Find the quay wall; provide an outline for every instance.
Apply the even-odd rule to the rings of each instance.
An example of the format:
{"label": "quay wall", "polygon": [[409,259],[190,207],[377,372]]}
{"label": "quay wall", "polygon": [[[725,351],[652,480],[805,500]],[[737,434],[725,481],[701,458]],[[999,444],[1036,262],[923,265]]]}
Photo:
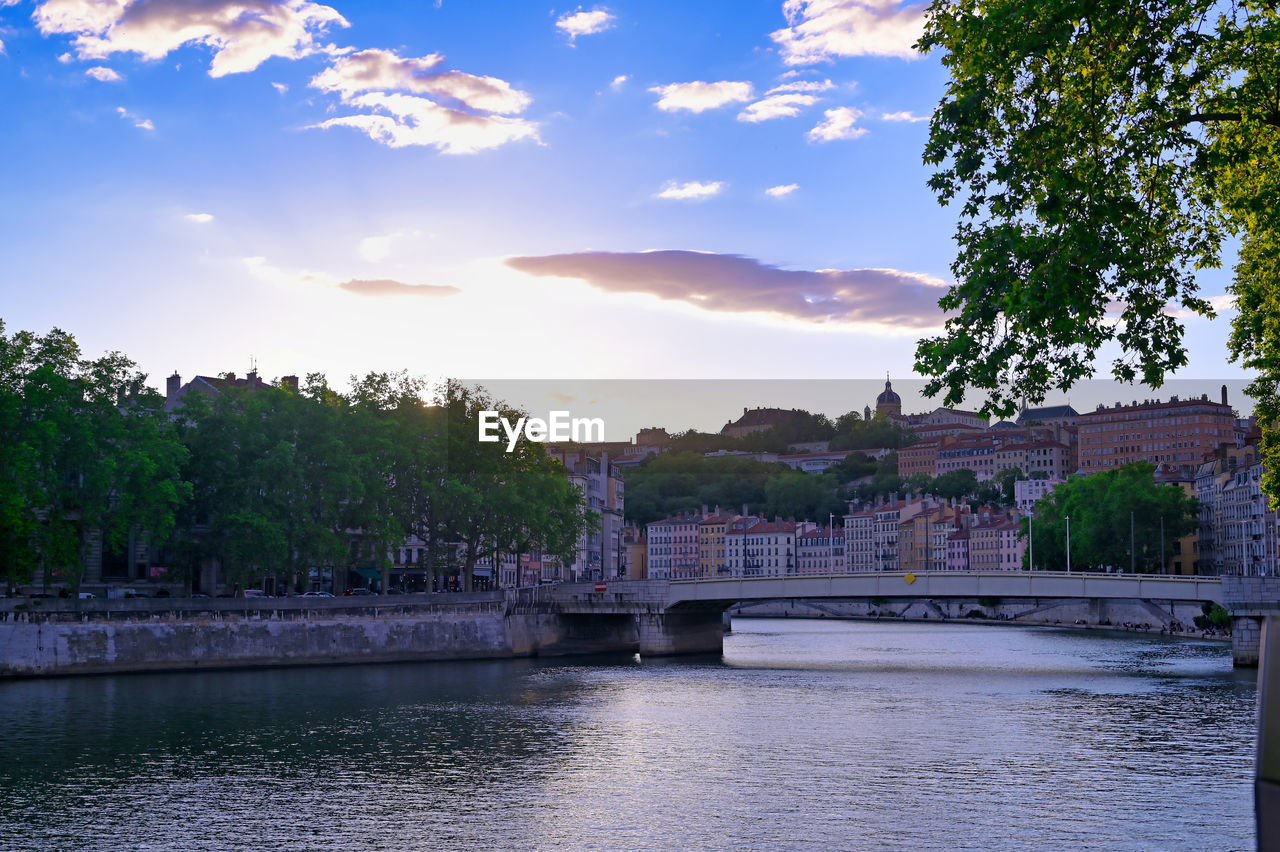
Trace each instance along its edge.
{"label": "quay wall", "polygon": [[0,610],[0,679],[13,677],[409,661],[448,660],[627,651],[639,648],[638,624],[632,615],[589,619],[552,613],[548,607],[498,592],[469,595],[466,600],[404,602],[356,605],[340,599],[314,601],[222,600],[200,603],[155,600],[92,602],[43,601],[39,611],[16,609],[12,602]]}

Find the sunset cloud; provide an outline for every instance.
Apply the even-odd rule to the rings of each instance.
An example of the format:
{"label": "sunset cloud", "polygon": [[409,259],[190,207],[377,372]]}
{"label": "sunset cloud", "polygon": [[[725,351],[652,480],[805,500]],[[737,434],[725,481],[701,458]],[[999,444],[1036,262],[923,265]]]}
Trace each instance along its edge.
{"label": "sunset cloud", "polygon": [[863,323],[915,330],[939,327],[944,317],[936,302],[946,291],[946,283],[929,276],[888,269],[821,270],[813,271],[784,270],[744,256],[674,250],[633,253],[590,252],[534,257],[511,257],[505,264],[528,275],[578,279],[604,292],[649,294],[664,300],[683,302],[707,311],[732,313],[759,312],[816,323]]}
{"label": "sunset cloud", "polygon": [[357,295],[372,297],[403,296],[434,298],[456,295],[462,291],[458,287],[447,285],[413,285],[390,279],[353,279],[337,284],[338,288]]}
{"label": "sunset cloud", "polygon": [[750,82],[736,81],[723,81],[713,82],[694,81],[685,83],[675,83],[650,88],[650,91],[661,96],[656,105],[659,109],[670,112],[684,110],[697,113],[721,107],[731,103],[747,101],[753,97],[753,87]]}
{"label": "sunset cloud", "polygon": [[888,56],[914,60],[918,55],[913,46],[922,35],[927,3],[904,4],[896,0],[784,0],[783,11],[789,26],[769,35],[780,47],[784,61],[790,65],[808,65],[844,57],[867,56]]}
{"label": "sunset cloud", "polygon": [[841,107],[824,112],[825,119],[809,131],[807,137],[810,141],[821,142],[826,142],[859,138],[869,131],[865,128],[856,126],[857,121],[864,115],[858,108],[848,107]]}
{"label": "sunset cloud", "polygon": [[475,75],[455,70],[438,70],[445,59],[440,53],[417,57],[399,57],[394,51],[373,49],[342,56],[310,81],[311,87],[338,95],[343,103],[361,112],[327,120],[313,126],[324,129],[340,126],[355,128],[388,147],[431,146],[446,154],[470,154],[522,139],[537,138],[537,124],[512,115],[522,112],[530,103],[530,97],[499,78]]}
{"label": "sunset cloud", "polygon": [[314,41],[331,26],[346,27],[349,23],[333,8],[304,0],[75,0],[45,0],[37,5],[33,16],[39,30],[45,35],[58,34],[72,35],[77,57],[83,59],[102,59],[119,52],[135,53],[146,59],[159,59],[184,45],[198,44],[214,50],[208,73],[214,77],[251,71],[271,57],[298,58],[327,49]]}
{"label": "sunset cloud", "polygon": [[670,181],[653,197],[668,200],[704,200],[719,194],[724,188],[725,184],[721,182],[703,182],[693,181],[682,183]]}
{"label": "sunset cloud", "polygon": [[577,36],[595,34],[614,27],[615,16],[606,9],[598,8],[589,11],[582,11],[580,7],[574,12],[563,15],[556,22],[556,27],[568,36],[573,41]]}

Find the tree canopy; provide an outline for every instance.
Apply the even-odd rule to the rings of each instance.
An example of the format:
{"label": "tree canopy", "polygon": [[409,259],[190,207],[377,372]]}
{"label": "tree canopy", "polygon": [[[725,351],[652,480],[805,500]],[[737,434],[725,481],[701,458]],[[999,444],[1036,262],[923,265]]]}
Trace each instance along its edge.
{"label": "tree canopy", "polygon": [[1174,555],[1174,541],[1196,530],[1198,523],[1198,503],[1179,486],[1154,481],[1154,466],[1147,462],[1135,462],[1086,477],[1070,477],[1037,503],[1032,532],[1035,569],[1065,570],[1067,518],[1070,518],[1072,568],[1079,571],[1109,567],[1127,570],[1133,565],[1143,572],[1162,572],[1161,554],[1166,561]]}
{"label": "tree canopy", "polygon": [[1280,492],[1280,229],[1280,14],[1272,0],[935,0],[919,48],[940,53],[951,82],[932,119],[924,160],[938,168],[929,183],[942,203],[960,203],[954,285],[939,304],[952,313],[942,335],[919,342],[916,368],[931,378],[924,391],[955,405],[969,388],[989,393],[984,411],[1008,416],[1023,398],[1036,402],[1093,374],[1095,359],[1105,344],[1117,348],[1110,372],[1117,380],[1159,387],[1166,374],[1188,363],[1180,314],[1212,317],[1213,308],[1200,292],[1195,272],[1221,265],[1224,241],[1236,236],[1241,246],[1231,291],[1237,312],[1228,346],[1231,357],[1259,374],[1249,389],[1264,427],[1263,451],[1270,468],[1264,486],[1274,498]]}

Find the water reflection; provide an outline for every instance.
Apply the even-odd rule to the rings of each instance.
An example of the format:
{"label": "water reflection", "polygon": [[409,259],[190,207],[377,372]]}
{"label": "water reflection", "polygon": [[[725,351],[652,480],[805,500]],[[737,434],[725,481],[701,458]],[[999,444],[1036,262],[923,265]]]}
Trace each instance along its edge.
{"label": "water reflection", "polygon": [[502,661],[90,678],[2,683],[6,760],[0,762],[0,829],[7,845],[24,849],[440,849],[444,848],[1249,849],[1252,845],[1251,782],[1254,685],[1250,674],[1233,672],[1225,646],[1146,637],[952,625],[738,620],[722,659]]}

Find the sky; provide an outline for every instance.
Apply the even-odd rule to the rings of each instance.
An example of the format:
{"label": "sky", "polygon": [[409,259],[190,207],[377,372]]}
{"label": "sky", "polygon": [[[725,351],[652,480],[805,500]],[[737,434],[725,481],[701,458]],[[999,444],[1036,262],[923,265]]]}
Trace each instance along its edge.
{"label": "sky", "polygon": [[[728,2],[616,2],[587,6],[472,0],[333,0],[0,0],[0,175],[0,315],[9,330],[63,328],[90,354],[121,349],[153,377],[243,372],[254,362],[265,377],[323,372],[336,383],[374,369],[479,379],[860,379],[910,376],[916,340],[941,325],[936,300],[950,280],[955,213],[935,202],[921,158],[931,110],[943,95],[947,78],[937,58],[914,52],[924,6],[887,0],[732,0]],[[1228,311],[1215,320],[1188,320],[1189,365],[1179,377],[1215,383],[1245,375],[1225,360]],[[1202,274],[1205,296],[1222,296],[1230,273]]]}

